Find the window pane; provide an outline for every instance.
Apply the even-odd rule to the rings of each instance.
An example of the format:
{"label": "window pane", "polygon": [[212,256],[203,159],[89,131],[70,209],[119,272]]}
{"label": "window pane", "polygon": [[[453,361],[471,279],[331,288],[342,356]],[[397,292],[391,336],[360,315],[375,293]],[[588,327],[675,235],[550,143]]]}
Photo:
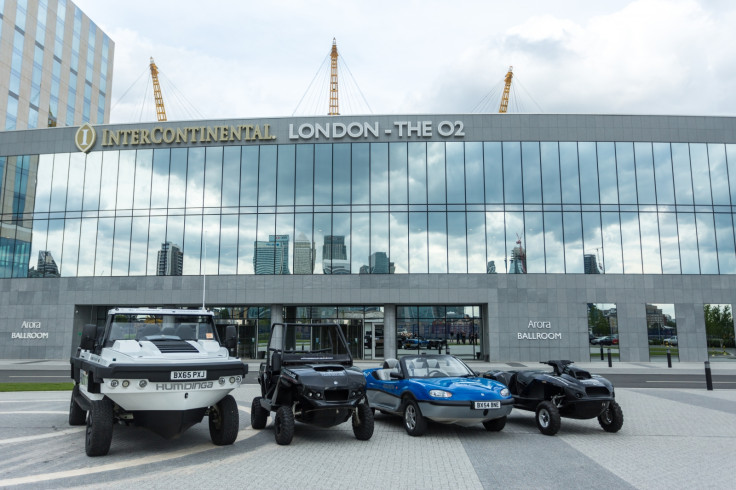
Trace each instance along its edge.
{"label": "window pane", "polygon": [[370,148],[368,143],[357,143],[352,145],[352,170],[351,174],[352,184],[352,194],[351,198],[353,204],[369,204],[369,193],[370,173],[369,154]]}
{"label": "window pane", "polygon": [[333,180],[332,184],[333,204],[350,204],[351,200],[350,192],[351,188],[351,149],[350,144],[333,144]]}
{"label": "window pane", "polygon": [[419,213],[415,212],[409,214],[409,272],[413,274],[416,273],[428,273],[428,262],[427,213]]}
{"label": "window pane", "polygon": [[606,273],[623,273],[621,242],[621,232],[620,227],[619,214],[614,212],[605,212],[601,214],[603,245],[603,254],[605,270]]}
{"label": "window pane", "polygon": [[132,276],[146,275],[148,248],[149,217],[134,217],[132,223],[130,258],[129,275]]}
{"label": "window pane", "polygon": [[[49,210],[52,184],[53,168],[54,164],[53,159],[53,155],[41,155],[39,159],[34,208],[34,213],[38,214],[48,212]],[[5,190],[0,189],[0,197]],[[38,254],[32,254],[31,260],[34,261],[33,256]]]}
{"label": "window pane", "polygon": [[409,204],[427,204],[427,198],[426,143],[408,143],[408,169],[409,191]]}
{"label": "window pane", "polygon": [[232,275],[237,273],[237,251],[238,229],[238,215],[222,215],[220,229],[220,240],[219,275]]}
{"label": "window pane", "polygon": [[522,149],[523,186],[524,203],[542,203],[541,186],[540,151],[538,142],[522,142]]}
{"label": "window pane", "polygon": [[545,273],[545,267],[544,232],[542,213],[536,212],[524,212],[525,228],[524,236],[522,238],[522,246],[526,248],[527,273]]}
{"label": "window pane", "polygon": [[68,194],[66,198],[66,211],[78,211],[82,209],[83,192],[80,192],[84,181],[85,169],[85,156],[81,153],[75,153],[71,155],[69,166],[69,179]]}
{"label": "window pane", "polygon": [[508,258],[504,260],[504,266],[509,274],[527,274],[527,261],[523,239],[524,221],[524,215],[520,212],[507,212],[505,217],[506,231],[506,249],[508,252]]}
{"label": "window pane", "polygon": [[319,144],[321,145],[315,145],[315,153],[314,202],[320,205],[332,204],[332,145]]}
{"label": "window pane", "polygon": [[716,247],[716,243],[714,225],[714,218],[712,213],[696,213],[696,221],[701,274],[718,274],[718,259]]}
{"label": "window pane", "polygon": [[316,244],[316,259],[315,274],[329,274],[332,267],[331,256],[332,228],[331,215],[326,213],[314,213],[314,229],[313,233]]}
{"label": "window pane", "polygon": [[600,213],[582,212],[583,235],[584,251],[585,255],[594,254],[599,260],[598,265],[602,272],[606,273],[605,266],[605,258],[603,254],[603,245],[601,233],[601,222]]}
{"label": "window pane", "polygon": [[371,144],[371,204],[388,204],[388,144],[384,143]]}
{"label": "window pane", "polygon": [[94,277],[95,251],[96,240],[94,238],[97,234],[97,218],[86,218],[81,220],[81,227],[80,236],[85,239],[80,240],[79,249],[79,260],[77,274],[78,277]]}
{"label": "window pane", "polygon": [[486,203],[503,203],[503,175],[501,149],[501,143],[484,143],[484,162]]}
{"label": "window pane", "polygon": [[582,203],[589,204],[598,204],[600,200],[598,192],[598,170],[596,156],[596,148],[595,143],[589,142],[580,142],[578,146],[579,162],[580,182],[581,195]]}
{"label": "window pane", "polygon": [[332,241],[333,245],[332,250],[332,274],[350,274],[351,243],[350,226],[350,215],[347,213],[333,213],[332,234]]}
{"label": "window pane", "polygon": [[573,142],[559,142],[560,161],[560,165],[562,192],[562,199],[564,203],[580,203],[580,193],[578,165],[577,143]]}
{"label": "window pane", "polygon": [[238,274],[254,274],[253,254],[254,250],[254,244],[256,240],[256,236],[257,222],[256,224],[257,215],[253,214],[240,214],[239,219],[238,258]]}
{"label": "window pane", "polygon": [[389,157],[390,179],[390,204],[408,204],[407,154],[407,148],[406,143],[389,143],[389,149],[390,153]]}
{"label": "window pane", "polygon": [[731,198],[731,203],[736,205],[736,144],[726,144],[726,153],[727,165],[729,177],[729,182]]}
{"label": "window pane", "polygon": [[695,223],[695,218],[694,214],[688,213],[677,213],[677,222],[679,234],[680,249],[681,265],[683,274],[696,274],[700,273],[697,243],[697,233]]}
{"label": "window pane", "polygon": [[[150,218],[149,224],[148,241],[147,261],[146,272],[147,276],[155,276],[158,272],[158,253],[161,248],[161,246],[166,240],[166,216],[156,216]],[[154,151],[154,169],[155,167],[156,151]],[[177,249],[179,246],[177,243]]]}
{"label": "window pane", "polygon": [[500,212],[486,212],[486,219],[487,247],[487,254],[486,273],[506,273],[505,260],[506,255],[505,250],[505,236],[504,213]]}
{"label": "window pane", "polygon": [[277,195],[277,205],[293,205],[295,197],[295,145],[278,145],[278,172]]}
{"label": "window pane", "polygon": [[162,209],[168,206],[169,170],[169,166],[170,150],[155,149],[153,155],[152,181],[151,204],[151,208],[155,209],[157,208]]}
{"label": "window pane", "polygon": [[223,155],[223,147],[206,147],[205,177],[204,198],[204,207],[220,207],[222,203],[222,195]]}
{"label": "window pane", "polygon": [[182,148],[176,148],[171,150],[171,158],[169,180],[169,193],[168,206],[170,209],[185,208],[186,184],[187,166],[187,150]]}
{"label": "window pane", "polygon": [[467,268],[466,218],[465,213],[458,212],[448,213],[448,273],[467,273]]}
{"label": "window pane", "polygon": [[484,184],[483,155],[482,143],[470,143],[465,143],[465,156],[466,202],[479,204],[484,202]]}
{"label": "window pane", "polygon": [[368,273],[370,264],[370,244],[368,239],[370,236],[370,215],[367,213],[352,213],[352,228],[351,241],[352,245],[351,264],[350,272],[354,274]]}
{"label": "window pane", "polygon": [[624,212],[620,214],[621,222],[621,230],[623,250],[624,269],[624,273],[631,274],[629,273],[641,274],[642,270],[642,259],[639,228],[639,222],[637,213]]}
{"label": "window pane", "polygon": [[721,274],[732,274],[736,273],[736,249],[734,245],[734,232],[731,214],[723,214],[717,213],[715,216],[715,222],[718,251],[719,269]]}
{"label": "window pane", "polygon": [[[222,207],[234,207],[239,205],[240,164],[240,147],[236,146],[224,147],[223,164]],[[231,274],[236,270],[233,268]]]}
{"label": "window pane", "polygon": [[[444,204],[447,202],[445,180],[446,173],[445,156],[445,147],[444,143],[427,143],[427,171],[428,193],[428,202],[431,204]],[[430,260],[430,269],[431,267],[431,258]]]}
{"label": "window pane", "polygon": [[600,142],[597,145],[597,152],[599,179],[598,179],[600,191],[600,202],[603,204],[618,204],[618,187],[616,161],[614,143]]}
{"label": "window pane", "polygon": [[98,210],[99,206],[100,190],[100,183],[102,168],[102,152],[94,152],[87,155],[86,160],[84,183],[84,195],[83,210]]}
{"label": "window pane", "polygon": [[563,212],[564,234],[565,260],[565,269],[567,273],[584,273],[584,253],[595,253],[588,250],[584,252],[583,247],[581,213],[573,212]]}
{"label": "window pane", "polygon": [[[313,237],[313,222],[311,213],[307,214],[295,214],[295,220],[294,263],[293,274],[313,274],[315,267],[315,256],[316,252]],[[366,227],[366,233],[360,236],[368,237],[368,227]],[[368,240],[362,240],[361,242],[365,243],[366,249],[368,246]],[[366,251],[365,256],[369,254]]]}
{"label": "window pane", "polygon": [[138,150],[136,158],[135,182],[134,209],[149,209],[151,202],[152,157],[153,150]]}
{"label": "window pane", "polygon": [[408,257],[408,213],[390,213],[390,251],[389,256],[394,265],[394,273],[408,273],[408,268],[409,264]]}
{"label": "window pane", "polygon": [[51,200],[50,211],[65,211],[68,185],[69,162],[70,154],[56,154],[54,159],[53,172],[53,176],[51,192]]}
{"label": "window pane", "polygon": [[274,206],[276,203],[276,169],[277,147],[264,145],[260,147],[259,161],[258,202],[259,206]]}
{"label": "window pane", "polygon": [[511,142],[503,142],[503,166],[505,203],[523,203],[522,192],[521,154],[520,144]]}
{"label": "window pane", "polygon": [[132,218],[128,217],[115,218],[115,225],[113,251],[112,264],[112,276],[128,276],[130,257],[130,244],[131,236]]}
{"label": "window pane", "polygon": [[133,150],[120,151],[117,182],[118,182],[118,194],[115,209],[120,210],[127,210],[132,209],[133,204],[135,169],[135,156],[136,152]]}
{"label": "window pane", "polygon": [[464,150],[463,143],[454,142],[446,143],[446,161],[447,195],[448,203],[454,203],[458,204],[465,203],[465,180],[464,157]]}
{"label": "window pane", "polygon": [[561,203],[560,173],[558,144],[555,142],[540,142],[542,176],[543,198],[545,203]]}
{"label": "window pane", "polygon": [[650,213],[640,212],[639,216],[641,236],[642,251],[643,273],[648,274],[662,274],[659,235],[659,227],[656,213]]}
{"label": "window pane", "polygon": [[[388,240],[389,222],[387,213],[371,213],[371,231],[370,256],[374,261],[385,256],[389,262],[393,260],[389,255],[389,245]],[[381,268],[377,272],[373,266],[370,272],[385,273],[389,272]],[[368,264],[372,266],[373,264]]]}
{"label": "window pane", "polygon": [[662,262],[663,274],[680,274],[681,270],[680,263],[680,254],[678,238],[677,221],[677,217],[675,213],[659,213],[659,226],[661,246]]}
{"label": "window pane", "polygon": [[202,239],[202,215],[186,215],[185,220],[183,254],[183,275],[199,275],[201,272],[200,267],[201,261]]}
{"label": "window pane", "polygon": [[666,143],[654,143],[653,148],[657,202],[659,204],[675,204],[672,168],[672,164],[670,150],[670,145]]}
{"label": "window pane", "polygon": [[[98,221],[96,250],[95,261],[95,276],[112,276],[112,260],[113,242],[115,222],[115,218],[102,218]],[[103,156],[103,161],[105,160]]]}
{"label": "window pane", "polygon": [[207,215],[203,217],[203,233],[202,240],[203,244],[201,273],[207,275],[218,275],[220,232],[220,221],[221,217],[218,215]]}
{"label": "window pane", "polygon": [[641,204],[656,204],[656,199],[654,177],[652,143],[644,143],[636,142],[634,146],[636,174],[638,201]]}
{"label": "window pane", "polygon": [[730,205],[730,199],[728,183],[728,172],[726,162],[725,145],[721,144],[708,144],[708,156],[710,171],[710,180],[712,188],[713,204],[720,205]]}
{"label": "window pane", "polygon": [[240,197],[240,206],[256,206],[258,197],[258,170],[259,146],[243,146],[241,150]]}
{"label": "window pane", "polygon": [[314,145],[297,145],[296,150],[296,167],[295,171],[296,175],[296,205],[309,205],[313,204],[314,175],[313,176],[314,168],[313,164],[314,150]]}
{"label": "window pane", "polygon": [[485,273],[487,268],[486,255],[486,245],[485,241],[486,237],[484,212],[467,212],[467,231],[468,273]]}
{"label": "window pane", "polygon": [[634,161],[634,152],[632,143],[616,143],[615,145],[618,182],[619,202],[623,204],[637,204],[637,189],[636,184],[637,182]]}
{"label": "window pane", "polygon": [[690,152],[693,181],[693,189],[695,204],[712,204],[711,190],[707,148],[705,144],[690,144]]}
{"label": "window pane", "polygon": [[682,205],[693,205],[693,194],[688,144],[684,143],[674,143],[671,145],[672,151],[672,159],[675,188],[676,203]]}
{"label": "window pane", "polygon": [[66,219],[64,227],[64,241],[61,273],[62,277],[77,277],[77,266],[79,254],[80,229],[81,223],[81,219]]}
{"label": "window pane", "polygon": [[565,268],[564,257],[565,253],[563,239],[562,213],[556,212],[546,212],[544,215],[544,237],[546,273],[565,273]]}
{"label": "window pane", "polygon": [[[429,267],[429,273],[447,273],[447,213],[431,212],[428,215]],[[427,175],[431,176],[431,172]]]}

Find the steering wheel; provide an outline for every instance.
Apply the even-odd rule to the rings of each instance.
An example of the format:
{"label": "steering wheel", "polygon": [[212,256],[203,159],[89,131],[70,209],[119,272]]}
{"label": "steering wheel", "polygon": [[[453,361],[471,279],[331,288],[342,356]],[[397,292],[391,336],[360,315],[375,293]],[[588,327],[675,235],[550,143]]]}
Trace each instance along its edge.
{"label": "steering wheel", "polygon": [[441,371],[437,370],[433,370],[429,371],[429,377],[444,377],[445,375],[446,374]]}

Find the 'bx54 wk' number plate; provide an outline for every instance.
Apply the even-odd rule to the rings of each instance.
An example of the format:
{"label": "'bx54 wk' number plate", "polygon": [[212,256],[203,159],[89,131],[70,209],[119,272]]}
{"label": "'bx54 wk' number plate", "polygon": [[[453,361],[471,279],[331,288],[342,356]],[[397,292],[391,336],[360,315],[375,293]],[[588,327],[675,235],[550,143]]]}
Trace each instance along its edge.
{"label": "'bx54 wk' number plate", "polygon": [[206,379],[207,374],[206,370],[201,370],[197,371],[171,371],[171,380],[197,380]]}
{"label": "'bx54 wk' number plate", "polygon": [[500,408],[500,401],[475,401],[473,407],[475,409],[495,409]]}

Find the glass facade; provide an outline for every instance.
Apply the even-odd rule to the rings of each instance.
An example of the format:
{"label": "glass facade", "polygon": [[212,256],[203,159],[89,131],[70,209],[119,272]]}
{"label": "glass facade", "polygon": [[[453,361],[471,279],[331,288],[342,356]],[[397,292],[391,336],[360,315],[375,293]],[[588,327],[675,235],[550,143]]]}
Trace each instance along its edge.
{"label": "glass facade", "polygon": [[181,251],[181,263],[174,274],[424,274],[428,273],[675,274],[736,274],[736,254],[732,205],[736,195],[736,145],[690,143],[526,142],[428,142],[301,144],[150,149],[3,157],[2,190],[0,197],[3,244],[0,277],[79,276],[156,276],[162,249]]}

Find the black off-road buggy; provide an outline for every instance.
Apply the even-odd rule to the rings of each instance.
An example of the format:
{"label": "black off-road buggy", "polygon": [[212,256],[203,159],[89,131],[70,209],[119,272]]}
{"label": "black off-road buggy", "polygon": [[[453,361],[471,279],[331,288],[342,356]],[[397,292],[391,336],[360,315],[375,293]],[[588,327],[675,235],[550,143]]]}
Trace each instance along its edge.
{"label": "black off-road buggy", "polygon": [[345,422],[352,417],[352,426],[355,437],[360,440],[370,440],[374,429],[374,418],[366,398],[366,381],[362,371],[354,367],[348,346],[340,328],[337,324],[308,324],[274,323],[271,329],[266,362],[260,365],[258,378],[262,396],[253,399],[251,414],[251,424],[254,429],[264,429],[270,412],[275,412],[274,425],[276,442],[281,445],[287,445],[291,443],[297,421],[322,427],[331,427]]}
{"label": "black off-road buggy", "polygon": [[615,399],[614,387],[607,379],[576,367],[568,360],[552,360],[541,363],[553,366],[553,372],[537,370],[515,371],[487,371],[483,376],[504,383],[509,389],[514,398],[514,408],[536,412],[536,424],[542,434],[553,435],[559,431],[562,417],[577,419],[591,419],[597,417],[600,425],[607,432],[616,432],[621,429],[624,419],[622,411]]}

